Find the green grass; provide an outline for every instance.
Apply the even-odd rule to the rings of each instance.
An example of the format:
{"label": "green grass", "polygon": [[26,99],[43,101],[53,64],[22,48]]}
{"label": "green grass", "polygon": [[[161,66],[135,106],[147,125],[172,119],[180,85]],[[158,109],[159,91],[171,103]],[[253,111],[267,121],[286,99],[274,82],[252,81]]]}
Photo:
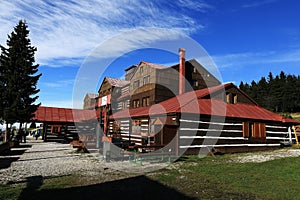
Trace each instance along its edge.
{"label": "green grass", "polygon": [[38,191],[48,190],[53,189],[60,189],[68,187],[72,187],[76,185],[80,185],[79,181],[78,176],[64,176],[60,177],[57,177],[47,178],[43,180],[42,181],[41,185],[39,184],[40,180],[32,180],[33,185],[29,186],[25,183],[16,183],[4,185],[0,185],[0,200],[12,200],[19,199],[22,195],[22,199],[30,199],[31,194],[33,194],[35,190]]}
{"label": "green grass", "polygon": [[288,158],[261,163],[229,163],[222,156],[215,158],[209,157],[202,159],[195,160],[194,156],[191,158],[192,162],[188,160],[178,169],[164,170],[160,173],[155,173],[152,179],[157,180],[186,194],[200,199],[201,198],[211,199],[215,198],[234,199],[300,199],[300,167],[300,158]]}
{"label": "green grass", "polygon": [[13,200],[18,199],[18,198],[20,195],[22,191],[26,186],[25,184],[19,184],[17,185],[0,185],[0,199],[3,200]]}

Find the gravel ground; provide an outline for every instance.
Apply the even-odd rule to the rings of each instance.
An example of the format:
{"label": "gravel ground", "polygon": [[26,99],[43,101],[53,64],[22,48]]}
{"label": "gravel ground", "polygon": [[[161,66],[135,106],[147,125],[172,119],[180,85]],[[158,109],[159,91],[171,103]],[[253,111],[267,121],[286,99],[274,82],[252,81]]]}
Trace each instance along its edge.
{"label": "gravel ground", "polygon": [[143,166],[131,163],[128,160],[124,161],[118,161],[108,162],[104,161],[102,157],[97,154],[75,153],[75,151],[70,144],[64,144],[52,142],[48,142],[46,143],[40,140],[35,140],[28,138],[26,144],[22,142],[19,148],[13,148],[10,154],[0,156],[0,184],[4,184],[24,181],[28,177],[37,176],[50,177],[54,177],[66,175],[76,174],[80,175],[100,178],[103,182],[139,175],[147,171],[152,171],[167,166],[161,163],[155,164],[143,162]]}
{"label": "gravel ground", "polygon": [[235,158],[234,158],[231,160],[232,162],[245,163],[253,162],[258,163],[264,162],[272,160],[290,157],[299,157],[300,155],[300,149],[293,149],[285,148],[287,149],[282,149],[271,151],[260,152],[252,153],[248,153],[240,155]]}

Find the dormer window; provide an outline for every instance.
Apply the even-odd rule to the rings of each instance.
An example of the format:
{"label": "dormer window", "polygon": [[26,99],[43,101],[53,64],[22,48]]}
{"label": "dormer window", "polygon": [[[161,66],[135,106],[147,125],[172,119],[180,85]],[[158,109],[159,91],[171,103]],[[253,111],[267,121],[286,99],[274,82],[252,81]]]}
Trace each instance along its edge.
{"label": "dormer window", "polygon": [[237,94],[231,93],[227,92],[229,93],[226,93],[226,103],[231,104],[237,104]]}
{"label": "dormer window", "polygon": [[198,87],[199,86],[199,82],[197,80],[193,80],[193,85],[194,87]]}
{"label": "dormer window", "polygon": [[197,68],[195,66],[193,69],[193,73],[197,73]]}

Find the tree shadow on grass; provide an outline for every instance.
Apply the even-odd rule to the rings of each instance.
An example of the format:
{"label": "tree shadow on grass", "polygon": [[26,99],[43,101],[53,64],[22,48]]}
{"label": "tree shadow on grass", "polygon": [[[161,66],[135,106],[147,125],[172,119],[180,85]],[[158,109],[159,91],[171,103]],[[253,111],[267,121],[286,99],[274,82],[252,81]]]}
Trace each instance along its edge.
{"label": "tree shadow on grass", "polygon": [[189,200],[194,199],[181,193],[174,189],[168,187],[160,183],[150,179],[145,176],[140,176],[114,181],[97,184],[93,185],[77,187],[61,189],[49,189],[37,190],[43,183],[43,178],[39,176],[37,177],[31,177],[27,179],[27,186],[22,192],[19,197],[19,200],[25,200],[29,199],[34,200],[42,200],[53,199],[57,200],[64,199],[64,200],[69,199],[78,200],[85,199],[83,200],[92,199],[120,199],[124,200],[129,199],[155,200],[156,199]]}

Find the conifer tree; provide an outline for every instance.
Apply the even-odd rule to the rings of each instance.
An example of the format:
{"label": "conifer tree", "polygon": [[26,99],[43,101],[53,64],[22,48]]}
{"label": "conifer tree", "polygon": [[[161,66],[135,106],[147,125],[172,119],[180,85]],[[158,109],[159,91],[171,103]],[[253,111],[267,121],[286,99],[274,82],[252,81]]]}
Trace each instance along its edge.
{"label": "conifer tree", "polygon": [[245,92],[259,104],[265,108],[277,112],[300,112],[300,75],[297,76],[288,74],[288,75],[281,71],[280,74],[273,77],[273,74],[270,72],[267,78],[263,77],[257,82],[253,81],[251,82],[250,86],[246,83],[240,82],[240,89]]}
{"label": "conifer tree", "polygon": [[10,35],[8,35],[7,43],[7,47],[1,46],[1,53],[0,62],[2,78],[4,91],[2,97],[2,117],[6,123],[11,125],[16,122],[20,122],[20,126],[19,130],[21,130],[22,124],[29,121],[32,117],[40,104],[34,104],[38,97],[39,96],[35,96],[39,91],[36,86],[41,74],[37,74],[39,65],[35,63],[35,59],[34,55],[38,48],[31,46],[31,42],[28,37],[29,33],[28,27],[26,21],[19,20],[19,22]]}

